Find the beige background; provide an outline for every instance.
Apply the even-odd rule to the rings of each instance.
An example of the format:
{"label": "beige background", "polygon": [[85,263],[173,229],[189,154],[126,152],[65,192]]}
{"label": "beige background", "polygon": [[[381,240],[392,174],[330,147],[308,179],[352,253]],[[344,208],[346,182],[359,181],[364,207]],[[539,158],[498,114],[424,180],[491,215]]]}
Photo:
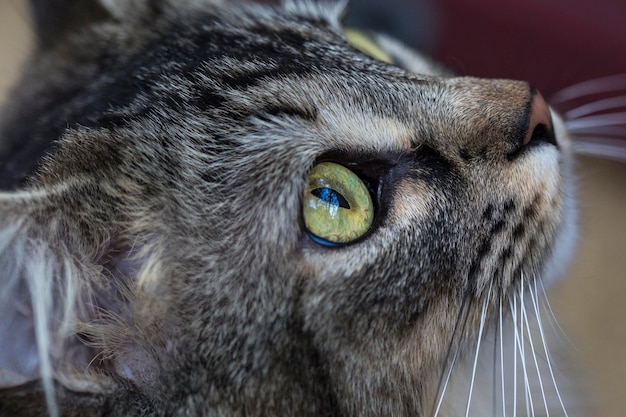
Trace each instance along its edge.
{"label": "beige background", "polygon": [[[562,326],[566,329],[581,360],[597,393],[598,403],[596,417],[626,417],[626,201],[626,163],[580,157],[577,170],[579,185],[581,232],[576,260],[565,279],[552,290],[551,301]],[[0,103],[3,99],[12,81],[18,76],[20,65],[25,59],[32,41],[28,12],[24,0],[0,0]]]}

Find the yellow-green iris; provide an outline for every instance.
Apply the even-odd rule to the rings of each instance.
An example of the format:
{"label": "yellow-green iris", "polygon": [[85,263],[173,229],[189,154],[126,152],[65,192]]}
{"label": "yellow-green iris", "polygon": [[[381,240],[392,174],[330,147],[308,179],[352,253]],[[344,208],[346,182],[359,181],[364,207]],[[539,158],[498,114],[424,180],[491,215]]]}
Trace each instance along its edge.
{"label": "yellow-green iris", "polygon": [[344,28],[344,34],[348,42],[357,49],[369,56],[380,61],[391,64],[393,63],[393,61],[387,52],[382,49],[378,44],[364,33],[354,29],[348,28]]}
{"label": "yellow-green iris", "polygon": [[364,235],[371,227],[374,215],[374,209],[370,194],[365,185],[358,176],[348,169],[341,165],[329,162],[323,162],[314,166],[309,174],[308,185],[304,193],[303,206],[303,214],[306,228],[315,236],[331,243],[347,243],[355,240]]}

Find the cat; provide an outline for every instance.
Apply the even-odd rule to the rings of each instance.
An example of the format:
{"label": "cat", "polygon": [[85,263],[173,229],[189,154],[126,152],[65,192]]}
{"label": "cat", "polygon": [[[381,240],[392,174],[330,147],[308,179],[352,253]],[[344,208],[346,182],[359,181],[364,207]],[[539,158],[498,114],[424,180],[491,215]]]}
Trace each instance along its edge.
{"label": "cat", "polygon": [[35,2],[38,47],[3,114],[0,148],[0,384],[0,415],[15,416],[401,416],[516,415],[580,415],[576,383],[557,354],[550,354],[541,314],[545,285],[556,278],[571,255],[576,215],[571,167],[571,144],[562,121],[528,82],[456,77],[418,53],[385,36],[351,32],[340,25],[344,2],[287,1],[279,6],[210,1],[118,0],[67,1]]}

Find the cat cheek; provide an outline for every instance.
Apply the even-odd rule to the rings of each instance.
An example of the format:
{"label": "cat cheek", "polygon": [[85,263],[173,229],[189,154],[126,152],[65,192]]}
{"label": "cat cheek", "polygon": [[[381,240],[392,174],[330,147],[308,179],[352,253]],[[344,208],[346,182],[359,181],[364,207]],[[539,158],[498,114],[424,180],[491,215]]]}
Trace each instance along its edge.
{"label": "cat cheek", "polygon": [[400,228],[409,226],[414,224],[418,221],[424,219],[431,210],[431,208],[435,201],[435,195],[425,183],[406,179],[398,185],[394,200],[393,206],[390,211],[390,222]]}

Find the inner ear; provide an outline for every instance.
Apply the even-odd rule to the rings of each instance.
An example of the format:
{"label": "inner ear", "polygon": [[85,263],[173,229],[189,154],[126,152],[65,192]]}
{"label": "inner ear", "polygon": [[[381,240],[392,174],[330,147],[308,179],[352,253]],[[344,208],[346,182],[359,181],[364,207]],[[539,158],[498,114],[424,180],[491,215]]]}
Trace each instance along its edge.
{"label": "inner ear", "polygon": [[54,371],[56,361],[64,360],[64,351],[70,344],[71,327],[76,320],[79,295],[83,290],[82,283],[86,268],[78,266],[65,242],[50,240],[51,232],[45,228],[57,226],[60,219],[49,218],[51,226],[36,221],[35,213],[46,205],[39,206],[46,197],[25,192],[17,194],[0,194],[0,269],[2,273],[0,280],[0,366],[3,378],[1,387],[14,385],[42,377],[50,379]]}
{"label": "inner ear", "polygon": [[[21,193],[0,194],[0,324],[0,389],[22,384],[35,379],[42,379],[44,387],[53,385],[52,381],[60,375],[80,375],[87,379],[94,369],[142,385],[151,384],[158,366],[153,354],[153,344],[159,333],[153,325],[162,306],[154,301],[151,290],[139,282],[147,276],[155,279],[158,252],[139,244],[132,246],[124,241],[105,241],[85,243],[94,236],[82,236],[80,222],[71,217],[72,210],[55,207],[55,201],[69,201],[56,195]],[[107,249],[99,253],[89,245]]]}

